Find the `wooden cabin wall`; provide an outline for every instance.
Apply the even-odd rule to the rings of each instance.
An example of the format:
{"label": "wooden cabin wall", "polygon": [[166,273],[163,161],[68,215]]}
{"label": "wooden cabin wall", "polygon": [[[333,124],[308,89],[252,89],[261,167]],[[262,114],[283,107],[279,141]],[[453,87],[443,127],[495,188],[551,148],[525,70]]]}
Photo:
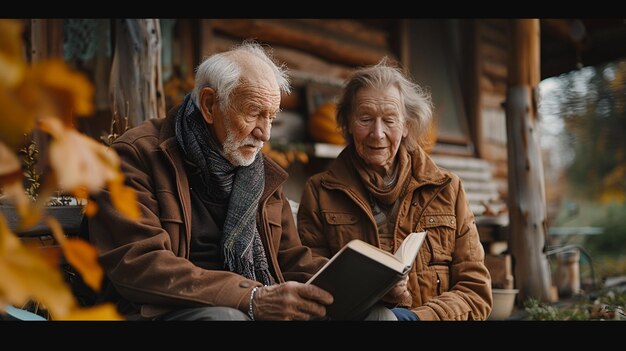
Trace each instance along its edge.
{"label": "wooden cabin wall", "polygon": [[[312,81],[333,86],[339,86],[355,67],[376,63],[386,55],[396,61],[391,38],[394,34],[387,30],[364,24],[358,20],[336,19],[178,19],[174,27],[173,51],[171,63],[176,76],[187,83],[193,79],[193,70],[203,59],[212,54],[225,51],[247,39],[253,39],[260,43],[269,45],[276,59],[286,65],[291,73],[295,96],[285,96],[282,108],[305,109],[306,101],[301,101],[304,94],[300,90]],[[172,91],[166,88],[166,96]],[[168,78],[164,82],[168,86]],[[169,101],[168,108],[173,104]]]}
{"label": "wooden cabin wall", "polygon": [[506,99],[506,82],[508,74],[507,63],[509,59],[510,51],[508,37],[510,30],[508,21],[499,19],[481,19],[474,22],[475,57],[474,61],[477,88],[476,95],[473,100],[477,102],[474,107],[475,121],[474,138],[476,142],[477,156],[488,161],[492,166],[493,177],[502,198],[506,199],[508,195],[507,148],[506,125],[505,111],[503,103]]}

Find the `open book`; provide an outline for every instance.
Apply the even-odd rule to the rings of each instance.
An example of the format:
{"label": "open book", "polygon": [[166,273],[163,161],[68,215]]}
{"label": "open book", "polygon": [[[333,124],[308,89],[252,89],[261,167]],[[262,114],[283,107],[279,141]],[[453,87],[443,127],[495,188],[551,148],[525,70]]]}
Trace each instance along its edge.
{"label": "open book", "polygon": [[333,295],[335,301],[327,307],[327,317],[333,320],[358,320],[364,318],[369,309],[377,302],[399,281],[410,271],[419,250],[426,236],[426,232],[414,232],[407,236],[394,255],[360,240],[352,240],[333,256],[307,283],[315,285],[327,291]]}

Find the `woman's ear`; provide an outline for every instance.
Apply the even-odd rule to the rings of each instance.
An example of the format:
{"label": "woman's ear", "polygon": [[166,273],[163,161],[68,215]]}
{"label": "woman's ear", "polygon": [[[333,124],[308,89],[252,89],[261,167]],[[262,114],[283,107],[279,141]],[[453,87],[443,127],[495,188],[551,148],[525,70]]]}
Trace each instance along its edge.
{"label": "woman's ear", "polygon": [[198,104],[204,119],[208,124],[213,124],[215,116],[214,115],[214,104],[217,104],[217,101],[214,89],[209,87],[205,87],[200,90],[199,95],[199,102]]}

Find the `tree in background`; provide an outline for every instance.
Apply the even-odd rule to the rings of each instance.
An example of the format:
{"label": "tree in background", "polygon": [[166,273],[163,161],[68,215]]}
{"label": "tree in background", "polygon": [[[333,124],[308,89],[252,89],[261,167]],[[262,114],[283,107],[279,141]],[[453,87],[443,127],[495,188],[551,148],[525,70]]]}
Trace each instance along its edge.
{"label": "tree in background", "polygon": [[[589,67],[551,79],[549,91],[542,95],[542,115],[546,120],[543,129],[543,136],[549,140],[546,146],[550,147],[550,159],[564,170],[565,190],[561,195],[565,201],[553,226],[596,226],[604,228],[604,234],[588,238],[585,245],[592,251],[604,254],[618,254],[626,252],[626,223],[623,219],[626,215],[626,65],[626,60],[621,60],[600,66]],[[558,126],[551,130],[545,128],[549,124]]]}

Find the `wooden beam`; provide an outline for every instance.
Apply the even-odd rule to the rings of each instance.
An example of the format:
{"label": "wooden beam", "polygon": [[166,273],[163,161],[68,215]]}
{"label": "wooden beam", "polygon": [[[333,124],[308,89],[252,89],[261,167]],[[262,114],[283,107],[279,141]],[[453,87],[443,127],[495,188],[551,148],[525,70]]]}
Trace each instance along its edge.
{"label": "wooden beam", "polygon": [[199,52],[200,56],[199,58],[199,62],[202,62],[204,59],[213,54],[216,53],[216,50],[214,42],[214,35],[213,20],[207,19],[201,19],[200,22],[199,45],[200,47]]}
{"label": "wooden beam", "polygon": [[502,108],[502,105],[505,100],[505,98],[503,95],[491,92],[483,91],[481,94],[480,98],[480,102],[481,108],[489,107],[490,108]]}
{"label": "wooden beam", "polygon": [[273,45],[281,45],[305,51],[319,56],[333,62],[348,64],[354,66],[375,64],[385,56],[392,56],[390,52],[356,42],[343,40],[296,25],[292,22],[288,22],[284,20],[230,19],[217,19],[213,22],[215,30],[241,39],[249,38]]}
{"label": "wooden beam", "polygon": [[482,59],[489,59],[493,61],[500,62],[506,62],[508,59],[508,53],[506,49],[500,46],[494,45],[488,42],[481,42],[479,50],[480,50],[480,55]]}
{"label": "wooden beam", "polygon": [[506,63],[502,61],[495,61],[487,59],[482,59],[482,69],[483,73],[491,77],[504,80],[508,77],[508,69]]}
{"label": "wooden beam", "polygon": [[298,21],[308,25],[322,29],[332,34],[344,36],[348,39],[377,47],[384,50],[389,48],[387,33],[383,31],[369,27],[355,20],[343,19],[298,19],[293,21]]}
{"label": "wooden beam", "polygon": [[404,73],[408,76],[411,76],[410,67],[410,49],[411,45],[410,41],[409,24],[409,19],[401,19],[399,26],[399,50],[400,62],[403,68]]}
{"label": "wooden beam", "polygon": [[482,96],[485,90],[483,87],[483,76],[481,68],[481,64],[482,56],[479,48],[483,46],[480,40],[477,27],[477,20],[473,20],[468,26],[470,29],[471,47],[470,51],[471,55],[468,64],[471,68],[467,74],[471,74],[470,83],[471,88],[468,92],[469,96],[468,103],[468,110],[469,120],[473,122],[473,128],[470,129],[472,133],[472,139],[474,143],[477,157],[484,158],[484,143],[485,145],[483,130],[482,126],[484,122],[481,110],[481,104]]}
{"label": "wooden beam", "polygon": [[[272,52],[277,61],[284,63],[290,70],[294,70],[303,71],[320,75],[338,78],[343,80],[351,73],[353,69],[343,65],[333,64],[305,52],[281,46],[272,46]],[[218,34],[213,35],[213,44],[216,52],[220,52],[228,50],[234,45],[238,44],[238,42]]]}
{"label": "wooden beam", "polygon": [[508,81],[509,86],[526,85],[532,87],[536,87],[540,80],[540,39],[539,24],[538,20],[524,19],[526,20],[513,20],[513,26],[512,37],[511,41],[514,45],[511,49],[511,56],[509,68]]}
{"label": "wooden beam", "polygon": [[551,277],[547,259],[545,254],[547,238],[547,218],[543,169],[537,131],[533,124],[537,111],[536,94],[539,81],[539,20],[534,19],[511,20],[512,30],[511,38],[512,48],[509,66],[508,88],[506,105],[507,151],[509,195],[508,204],[510,221],[509,230],[509,244],[514,259],[515,285],[519,289],[518,304],[522,305],[528,298],[533,297],[545,302],[551,301]]}
{"label": "wooden beam", "polygon": [[489,25],[479,21],[478,24],[478,32],[481,40],[485,41],[493,45],[503,48],[508,48],[509,45],[507,33],[495,29],[490,27]]}

